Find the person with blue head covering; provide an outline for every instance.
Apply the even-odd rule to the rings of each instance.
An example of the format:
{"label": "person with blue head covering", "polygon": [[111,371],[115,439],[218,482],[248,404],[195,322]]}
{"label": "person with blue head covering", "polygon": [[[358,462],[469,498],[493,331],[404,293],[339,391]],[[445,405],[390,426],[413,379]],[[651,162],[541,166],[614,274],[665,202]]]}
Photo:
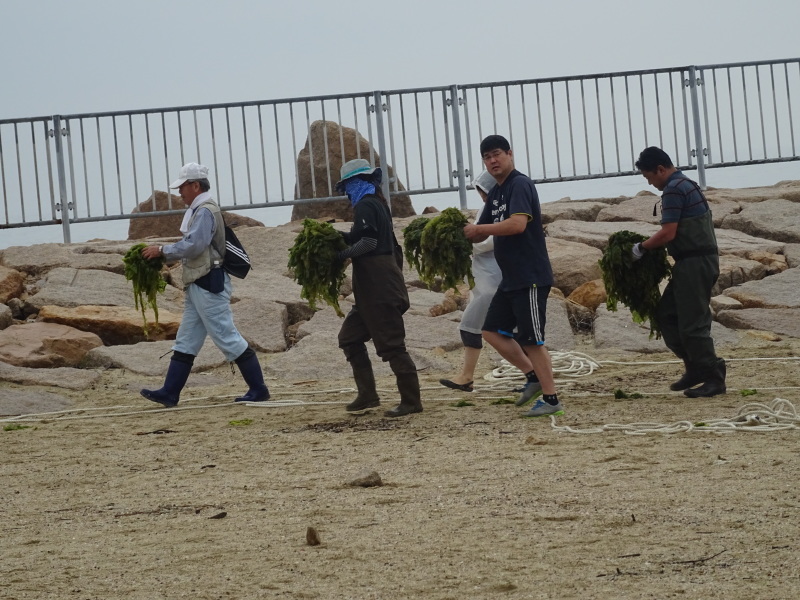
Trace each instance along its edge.
{"label": "person with blue head covering", "polygon": [[384,413],[391,418],[422,412],[419,380],[416,367],[406,348],[403,315],[410,306],[408,294],[402,272],[402,253],[394,234],[391,214],[380,189],[382,170],[363,159],[354,159],[341,166],[341,179],[336,184],[336,190],[347,195],[353,207],[353,224],[349,233],[343,235],[349,247],[338,254],[338,261],[352,260],[352,286],[355,304],[345,318],[338,336],[338,342],[351,366],[358,391],[356,399],[345,408],[349,412],[360,412],[380,405],[371,363],[365,343],[371,339],[379,357],[388,363],[395,376],[400,397],[400,404]]}

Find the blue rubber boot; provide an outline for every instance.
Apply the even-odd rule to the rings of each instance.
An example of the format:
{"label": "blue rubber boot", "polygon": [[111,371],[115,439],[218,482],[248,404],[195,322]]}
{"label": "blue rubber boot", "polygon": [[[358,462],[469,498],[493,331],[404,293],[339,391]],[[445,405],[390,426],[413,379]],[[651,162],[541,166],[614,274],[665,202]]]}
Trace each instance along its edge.
{"label": "blue rubber boot", "polygon": [[235,398],[235,402],[260,402],[270,400],[270,394],[268,389],[264,382],[263,375],[257,356],[251,348],[247,348],[235,361],[243,377],[249,388],[246,394],[240,397]]}
{"label": "blue rubber boot", "polygon": [[142,389],[140,392],[143,397],[169,408],[174,407],[178,404],[180,394],[187,381],[192,368],[194,356],[176,352],[170,362],[163,387],[157,390],[152,390]]}

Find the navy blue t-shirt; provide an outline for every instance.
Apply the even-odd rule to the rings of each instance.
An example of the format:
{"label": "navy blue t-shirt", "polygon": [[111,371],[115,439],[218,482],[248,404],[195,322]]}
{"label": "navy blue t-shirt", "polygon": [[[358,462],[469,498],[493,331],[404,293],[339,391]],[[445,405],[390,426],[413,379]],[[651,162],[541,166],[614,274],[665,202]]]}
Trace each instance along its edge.
{"label": "navy blue t-shirt", "polygon": [[540,203],[534,183],[531,179],[518,171],[513,169],[502,185],[496,185],[488,195],[487,208],[482,214],[478,224],[498,223],[516,214],[523,214],[528,216],[528,224],[525,230],[519,234],[507,236],[494,236],[494,247],[495,257],[501,270],[503,278],[498,290],[507,291],[528,288],[535,284],[539,286],[552,286],[553,277],[542,226]]}

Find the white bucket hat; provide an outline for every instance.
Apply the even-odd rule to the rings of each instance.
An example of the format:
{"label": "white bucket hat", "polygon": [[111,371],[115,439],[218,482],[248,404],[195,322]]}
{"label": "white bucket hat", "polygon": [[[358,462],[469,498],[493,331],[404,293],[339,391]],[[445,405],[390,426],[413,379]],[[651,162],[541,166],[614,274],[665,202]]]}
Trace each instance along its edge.
{"label": "white bucket hat", "polygon": [[378,185],[382,179],[382,171],[380,167],[372,167],[368,161],[364,159],[354,159],[342,165],[340,172],[341,179],[335,185],[335,189],[340,192],[344,191],[344,185],[346,180],[356,176],[361,176],[375,184]]}
{"label": "white bucket hat", "polygon": [[488,171],[484,170],[474,179],[473,186],[477,189],[479,189],[488,194],[496,184],[496,180]]}
{"label": "white bucket hat", "polygon": [[208,179],[208,167],[192,162],[186,164],[181,168],[177,179],[171,183],[169,187],[172,189],[176,189],[188,181],[194,181],[204,179]]}

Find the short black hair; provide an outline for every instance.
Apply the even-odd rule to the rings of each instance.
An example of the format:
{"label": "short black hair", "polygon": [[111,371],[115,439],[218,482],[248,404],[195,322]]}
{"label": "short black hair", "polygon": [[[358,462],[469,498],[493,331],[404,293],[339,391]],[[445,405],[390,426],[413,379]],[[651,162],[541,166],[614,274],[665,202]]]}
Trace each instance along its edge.
{"label": "short black hair", "polygon": [[210,190],[211,186],[209,180],[206,178],[202,179],[196,180],[199,184],[202,192],[206,192]]}
{"label": "short black hair", "polygon": [[482,157],[487,152],[497,149],[507,152],[510,150],[510,145],[507,139],[500,135],[494,134],[484,138],[480,145],[480,153]]}
{"label": "short black hair", "polygon": [[641,152],[638,159],[635,164],[636,168],[642,171],[652,172],[656,171],[659,166],[670,168],[674,166],[668,154],[660,148],[652,146],[645,149]]}

